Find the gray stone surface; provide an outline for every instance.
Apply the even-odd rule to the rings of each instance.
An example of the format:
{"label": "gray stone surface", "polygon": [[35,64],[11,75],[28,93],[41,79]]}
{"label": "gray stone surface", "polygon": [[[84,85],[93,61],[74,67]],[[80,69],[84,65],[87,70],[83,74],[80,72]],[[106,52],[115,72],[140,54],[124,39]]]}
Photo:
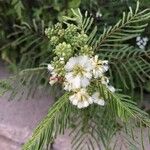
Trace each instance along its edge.
{"label": "gray stone surface", "polygon": [[[38,95],[38,92],[34,98],[29,98],[28,100],[24,100],[16,101],[17,100],[12,101],[8,101],[8,95],[6,95],[2,97],[0,97],[0,150],[20,150],[22,145],[27,139],[31,134],[33,130],[41,119],[46,115],[49,107],[52,103],[53,102],[52,98],[48,95]],[[6,68],[3,64],[0,64],[0,78],[5,78],[9,76],[9,73]]]}
{"label": "gray stone surface", "polygon": [[[51,102],[49,97],[44,97],[41,99],[32,99],[21,101],[12,101],[8,102],[6,98],[5,100],[5,97],[1,97],[3,98],[0,98],[0,139],[0,142],[2,137],[3,140],[5,136],[8,140],[10,139],[11,141],[9,142],[13,144],[13,142],[20,144],[24,143],[24,142],[31,133],[33,129],[38,123],[47,113],[47,111]],[[0,148],[1,146],[1,142],[0,143]],[[8,150],[10,149],[5,149]]]}

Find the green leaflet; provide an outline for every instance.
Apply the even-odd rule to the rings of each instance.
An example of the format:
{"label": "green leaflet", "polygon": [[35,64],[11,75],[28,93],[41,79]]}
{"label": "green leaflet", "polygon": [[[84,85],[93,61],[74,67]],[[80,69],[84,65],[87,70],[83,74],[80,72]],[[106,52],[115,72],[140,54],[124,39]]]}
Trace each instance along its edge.
{"label": "green leaflet", "polygon": [[[63,127],[63,130],[65,130],[67,126],[67,124],[63,124],[65,123],[62,121],[67,121],[62,119],[63,117],[67,120],[70,114],[68,113],[69,105],[67,105],[68,103],[68,95],[67,93],[58,99],[58,100],[49,110],[49,111],[46,117],[41,122],[35,130],[30,140],[24,145],[22,149],[25,150],[29,149],[32,150],[42,150],[44,146],[46,146],[47,143],[52,142],[53,142],[53,139],[59,134],[64,132],[61,132]],[[59,131],[57,130],[62,129]],[[60,121],[62,122],[59,122]]]}
{"label": "green leaflet", "polygon": [[4,95],[7,91],[12,90],[12,87],[10,82],[11,82],[8,78],[8,80],[1,79],[0,82],[0,96]]}

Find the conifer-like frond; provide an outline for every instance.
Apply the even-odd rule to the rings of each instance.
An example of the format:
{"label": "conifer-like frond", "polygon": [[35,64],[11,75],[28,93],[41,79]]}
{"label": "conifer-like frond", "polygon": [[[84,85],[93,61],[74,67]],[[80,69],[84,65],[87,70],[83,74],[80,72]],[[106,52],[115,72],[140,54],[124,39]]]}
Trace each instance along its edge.
{"label": "conifer-like frond", "polygon": [[135,10],[131,10],[133,9],[130,7],[129,8],[129,12],[127,15],[124,11],[122,19],[119,20],[116,24],[117,25],[112,26],[107,29],[106,30],[105,28],[103,33],[98,40],[96,46],[97,44],[97,46],[96,50],[98,51],[104,49],[110,49],[110,50],[115,47],[122,47],[123,43],[121,42],[123,42],[138,36],[138,35],[144,31],[147,24],[148,19],[150,19],[150,9],[146,9],[142,11],[139,11],[139,1],[137,1],[137,5]]}
{"label": "conifer-like frond", "polygon": [[117,128],[116,127],[116,123],[115,118],[113,115],[113,113],[108,113],[109,111],[109,109],[107,109],[100,107],[96,105],[93,105],[88,108],[84,110],[79,111],[75,113],[74,112],[74,116],[73,123],[74,121],[74,126],[70,134],[70,135],[72,139],[72,149],[75,150],[79,149],[88,150],[95,150],[95,149],[99,150],[105,147],[106,148],[107,148],[111,140],[111,139],[116,132]]}
{"label": "conifer-like frond", "polygon": [[[13,62],[13,60],[9,60],[8,63],[18,63],[13,65],[17,65],[18,68],[22,70],[30,67],[30,68],[39,66],[41,62],[42,63],[43,63],[43,59],[49,59],[45,57],[48,55],[48,50],[47,52],[48,46],[48,44],[47,39],[44,32],[46,27],[45,23],[43,20],[39,21],[37,21],[34,18],[31,23],[26,22],[22,22],[21,25],[19,25],[15,24],[14,27],[14,32],[13,32],[6,37],[11,41],[9,43],[0,48],[0,50],[12,48],[17,51],[21,57],[17,58],[17,62]],[[18,50],[19,48],[19,52]],[[27,60],[29,61],[26,61]]]}
{"label": "conifer-like frond", "polygon": [[121,119],[126,122],[127,121],[132,118],[136,120],[138,120],[144,123],[145,125],[150,126],[150,121],[148,117],[149,117],[148,114],[143,111],[137,107],[136,103],[132,101],[131,97],[129,96],[118,93],[113,94],[113,93],[109,91],[106,87],[102,85],[98,85],[99,87],[100,92],[107,101],[108,99],[108,107],[110,107],[110,108],[115,114],[116,115]]}
{"label": "conifer-like frond", "polygon": [[[129,96],[124,95],[117,93],[112,94],[106,87],[102,85],[98,85],[101,93],[107,102],[107,104],[104,108],[94,105],[93,105],[88,108],[84,110],[79,110],[79,111],[75,113],[73,122],[75,127],[72,130],[71,134],[70,134],[72,138],[72,149],[74,150],[81,149],[86,150],[103,149],[107,149],[116,144],[112,144],[112,139],[117,139],[117,137],[116,133],[119,134],[127,147],[136,147],[136,143],[135,136],[133,133],[135,129],[135,128],[139,127],[136,125],[141,123],[145,124],[148,128],[150,126],[150,122],[148,114],[141,110],[137,107],[136,103],[133,102]],[[130,128],[130,124],[132,124],[133,128]],[[129,142],[131,141],[135,141],[133,143]],[[132,131],[132,136],[131,134]]]}
{"label": "conifer-like frond", "polygon": [[89,122],[88,125],[86,125],[88,128],[87,132],[85,128],[85,132],[84,129],[85,127],[82,126],[82,122],[78,122],[77,128],[76,128],[72,131],[70,135],[72,138],[72,150],[90,150],[101,149],[101,145],[100,145],[101,143],[99,142],[100,138],[95,134],[96,126],[95,127],[93,122],[93,127],[91,123],[91,126]]}
{"label": "conifer-like frond", "polygon": [[[120,48],[118,50],[118,48],[110,50],[102,50],[102,53],[99,53],[99,56],[104,59],[109,60],[110,64],[110,70],[111,80],[112,78],[115,84],[118,88],[124,87],[127,89],[134,89],[137,84],[141,85],[136,81],[139,81],[142,85],[142,83],[148,81],[146,80],[150,78],[150,63],[149,65],[150,57],[150,50],[143,50],[132,47],[134,46],[129,46],[127,45]],[[115,78],[116,77],[118,78]]]}
{"label": "conifer-like frond", "polygon": [[70,111],[70,104],[68,104],[68,92],[58,99],[58,100],[49,110],[47,115],[41,122],[35,130],[30,140],[23,146],[23,150],[41,150],[54,140],[58,134],[63,133],[64,133],[64,130],[68,127],[69,121]]}
{"label": "conifer-like frond", "polygon": [[94,22],[94,18],[91,16],[89,16],[87,10],[84,15],[82,15],[80,9],[74,10],[73,8],[72,10],[73,15],[72,19],[71,17],[64,16],[64,23],[68,24],[68,21],[73,21],[77,24],[79,28],[87,34],[90,33],[88,37],[88,44],[91,44],[89,45],[94,46],[94,43],[95,45],[97,39],[96,36],[97,30],[97,26],[92,27],[92,26]]}
{"label": "conifer-like frond", "polygon": [[10,82],[12,82],[8,79],[1,79],[0,82],[0,96],[5,95],[3,94],[10,90],[12,90],[12,87]]}

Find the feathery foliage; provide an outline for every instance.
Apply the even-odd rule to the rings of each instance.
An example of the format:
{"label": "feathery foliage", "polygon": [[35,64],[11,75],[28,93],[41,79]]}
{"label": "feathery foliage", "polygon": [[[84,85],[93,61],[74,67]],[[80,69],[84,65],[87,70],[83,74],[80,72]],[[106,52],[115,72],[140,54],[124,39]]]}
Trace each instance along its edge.
{"label": "feathery foliage", "polygon": [[128,40],[133,38],[142,33],[147,25],[147,21],[145,20],[149,20],[150,16],[150,9],[146,9],[142,11],[139,12],[139,2],[137,2],[137,6],[135,10],[134,9],[133,11],[131,7],[129,14],[123,13],[123,17],[117,24],[112,27],[107,28],[109,29],[104,29],[104,31],[96,43],[97,43],[95,49],[99,55],[101,57],[110,61],[112,66],[110,72],[111,77],[113,81],[117,88],[121,88],[125,91],[132,91],[133,93],[133,89],[138,86],[142,88],[144,82],[145,82],[150,78],[149,73],[150,73],[149,60],[150,57],[149,50],[145,51],[142,51],[128,44],[127,43]]}
{"label": "feathery foliage", "polygon": [[1,78],[0,83],[0,96],[5,95],[3,94],[10,90],[12,90],[12,87],[9,80],[7,79],[2,80]]}
{"label": "feathery foliage", "polygon": [[[30,140],[25,144],[23,148],[24,150],[31,149],[37,150],[42,149],[42,147],[46,146],[46,142],[52,143],[56,135],[60,133],[64,133],[65,129],[70,127],[73,123],[71,135],[73,137],[72,144],[74,150],[81,149],[86,149],[84,150],[91,149],[95,150],[98,146],[99,150],[102,144],[98,141],[102,141],[104,146],[107,147],[108,142],[118,130],[117,119],[121,118],[124,122],[129,122],[132,118],[132,124],[137,121],[142,122],[146,125],[150,127],[150,120],[148,119],[148,115],[137,107],[134,102],[131,101],[130,97],[120,94],[111,94],[105,87],[98,85],[101,93],[105,98],[108,102],[107,108],[100,108],[99,106],[93,105],[86,109],[78,110],[72,107],[68,103],[68,99],[69,95],[66,94],[61,97],[50,109],[46,117],[35,130]],[[67,107],[66,105],[67,102]]]}
{"label": "feathery foliage", "polygon": [[[38,126],[35,130],[31,140],[23,147],[24,150],[28,149],[35,150],[39,150],[43,148],[44,146],[48,145],[50,141],[53,142],[57,135],[61,133],[64,133],[64,130],[68,127],[70,114],[69,112],[72,110],[70,110],[70,106],[68,103],[68,94],[66,93],[59,99],[58,100],[50,109],[47,115],[43,120]],[[64,118],[66,119],[61,119]]]}

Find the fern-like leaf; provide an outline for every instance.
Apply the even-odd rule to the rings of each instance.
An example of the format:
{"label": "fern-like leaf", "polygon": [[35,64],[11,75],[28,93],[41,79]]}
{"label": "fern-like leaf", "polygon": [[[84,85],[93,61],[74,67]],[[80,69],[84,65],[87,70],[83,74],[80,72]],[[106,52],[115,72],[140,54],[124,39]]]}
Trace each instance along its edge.
{"label": "fern-like leaf", "polygon": [[0,82],[0,96],[4,95],[6,92],[12,90],[11,81],[8,79],[1,79]]}
{"label": "fern-like leaf", "polygon": [[127,15],[124,11],[122,19],[117,22],[113,27],[109,27],[108,29],[104,29],[104,31],[103,33],[98,40],[96,46],[97,47],[96,50],[100,50],[108,48],[110,49],[116,47],[122,47],[123,43],[120,43],[126,41],[135,37],[136,37],[145,30],[145,28],[148,24],[144,21],[148,21],[149,18],[150,20],[150,9],[146,9],[142,11],[139,11],[139,1],[137,1],[137,6],[135,10],[133,11],[131,7],[128,9],[130,10],[128,14]]}
{"label": "fern-like leaf", "polygon": [[30,140],[23,146],[23,150],[39,150],[43,148],[48,143],[53,141],[58,133],[63,133],[66,128],[68,123],[67,122],[68,118],[70,114],[68,102],[68,93],[66,93],[60,98],[58,100],[50,109],[48,112],[47,116],[41,122],[35,130]]}

